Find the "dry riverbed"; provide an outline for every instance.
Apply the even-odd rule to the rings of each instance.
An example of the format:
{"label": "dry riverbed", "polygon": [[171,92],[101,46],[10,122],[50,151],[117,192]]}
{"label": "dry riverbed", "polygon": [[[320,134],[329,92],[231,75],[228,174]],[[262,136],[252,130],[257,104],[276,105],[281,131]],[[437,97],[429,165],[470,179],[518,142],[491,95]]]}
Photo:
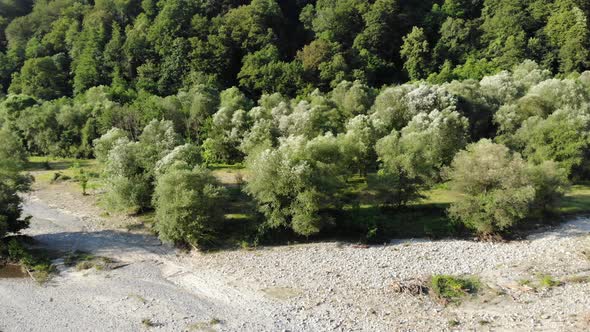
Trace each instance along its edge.
{"label": "dry riverbed", "polygon": [[[39,187],[26,200],[25,213],[33,216],[29,233],[45,247],[61,252],[83,251],[114,260],[116,268],[79,270],[67,265],[59,258],[55,261],[59,273],[46,284],[40,285],[28,279],[0,279],[0,331],[132,331],[145,330],[178,331],[398,331],[461,330],[586,331],[590,326],[590,219],[578,218],[553,229],[531,235],[527,240],[504,243],[488,243],[460,240],[403,240],[380,246],[363,247],[347,243],[320,243],[207,253],[180,253],[143,231],[128,231],[137,220],[101,215],[92,197],[83,197],[58,185]],[[465,299],[458,304],[444,305],[430,296],[397,293],[392,285],[410,279],[424,279],[435,274],[470,275],[479,277],[483,285],[479,295]],[[553,286],[542,285],[547,278],[556,282]]]}

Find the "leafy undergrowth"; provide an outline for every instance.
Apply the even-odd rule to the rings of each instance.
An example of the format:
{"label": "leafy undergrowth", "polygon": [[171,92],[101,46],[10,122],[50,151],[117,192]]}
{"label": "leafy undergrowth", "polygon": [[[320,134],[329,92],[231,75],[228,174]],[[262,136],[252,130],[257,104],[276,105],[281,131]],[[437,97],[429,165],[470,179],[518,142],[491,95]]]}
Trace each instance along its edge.
{"label": "leafy undergrowth", "polygon": [[478,278],[472,276],[462,277],[458,277],[447,275],[436,275],[431,278],[430,286],[431,293],[435,299],[444,304],[457,304],[466,297],[477,294],[482,287],[482,285]]}
{"label": "leafy undergrowth", "polygon": [[13,262],[21,265],[36,282],[43,283],[49,281],[56,271],[55,267],[51,262],[51,258],[49,252],[30,248],[23,237],[16,237],[8,240],[6,243],[4,252],[10,262]]}

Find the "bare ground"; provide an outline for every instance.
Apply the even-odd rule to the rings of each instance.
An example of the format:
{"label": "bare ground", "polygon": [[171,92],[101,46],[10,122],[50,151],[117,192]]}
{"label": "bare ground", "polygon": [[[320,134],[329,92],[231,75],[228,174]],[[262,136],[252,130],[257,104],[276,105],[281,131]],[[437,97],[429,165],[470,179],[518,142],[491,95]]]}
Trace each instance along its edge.
{"label": "bare ground", "polygon": [[[59,274],[46,284],[39,285],[30,280],[0,280],[2,307],[0,311],[0,331],[133,331],[150,329],[168,331],[419,331],[437,330],[584,331],[590,329],[590,255],[590,220],[583,218],[570,221],[557,228],[530,236],[527,240],[507,243],[487,243],[459,240],[426,241],[422,240],[405,240],[367,248],[335,242],[205,253],[180,253],[145,232],[127,231],[138,220],[128,217],[106,216],[96,207],[95,196],[81,196],[66,183],[40,187],[26,200],[25,212],[33,216],[30,233],[46,247],[64,252],[80,250],[115,259],[123,265],[119,269],[77,271],[58,262]],[[427,295],[396,294],[392,285],[397,282],[414,278],[426,278],[434,274],[473,275],[480,277],[485,286],[480,295],[456,305],[443,305]],[[541,287],[539,280],[548,275],[562,284],[554,287]]]}

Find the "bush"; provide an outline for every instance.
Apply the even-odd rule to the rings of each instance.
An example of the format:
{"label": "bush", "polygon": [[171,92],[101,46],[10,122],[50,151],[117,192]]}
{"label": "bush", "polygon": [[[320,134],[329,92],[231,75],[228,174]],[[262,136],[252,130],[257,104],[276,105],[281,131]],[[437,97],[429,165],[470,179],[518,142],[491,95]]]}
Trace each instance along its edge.
{"label": "bush", "polygon": [[527,175],[527,165],[520,155],[511,153],[508,148],[485,139],[468,146],[466,150],[458,153],[455,157],[450,168],[446,172],[451,188],[463,194],[459,200],[451,205],[448,212],[452,218],[459,221],[469,228],[474,230],[481,235],[488,235],[506,230],[525,218],[529,212],[529,206],[535,197],[535,190]]}
{"label": "bush", "polygon": [[198,147],[194,145],[190,144],[185,144],[176,147],[169,153],[157,162],[155,166],[155,176],[157,177],[162,175],[167,172],[170,167],[177,163],[181,162],[186,164],[190,168],[191,168],[199,164],[201,160],[201,155]]}
{"label": "bush", "polygon": [[565,170],[558,168],[555,162],[545,162],[540,165],[529,165],[517,153],[513,153],[506,147],[485,139],[468,146],[466,150],[459,152],[446,172],[451,188],[463,194],[458,201],[452,204],[448,211],[450,216],[481,235],[490,235],[506,231],[520,222],[536,213],[543,214],[553,209],[568,187]]}
{"label": "bush", "polygon": [[330,222],[324,213],[331,209],[337,208],[341,206],[340,191],[343,187],[346,178],[351,171],[342,165],[343,159],[337,138],[328,134],[309,141],[302,136],[290,137],[281,141],[280,147],[273,149],[267,149],[246,160],[249,173],[249,180],[245,189],[257,202],[259,211],[266,217],[263,228],[277,228],[282,227],[292,229],[296,234],[309,235],[317,233]]}
{"label": "bush", "polygon": [[156,210],[156,222],[155,227],[162,240],[177,243],[187,243],[193,245],[202,245],[214,241],[217,235],[217,231],[222,225],[224,218],[224,189],[209,170],[199,166],[192,169],[177,165],[172,167],[168,172],[158,178],[153,200],[153,204]]}

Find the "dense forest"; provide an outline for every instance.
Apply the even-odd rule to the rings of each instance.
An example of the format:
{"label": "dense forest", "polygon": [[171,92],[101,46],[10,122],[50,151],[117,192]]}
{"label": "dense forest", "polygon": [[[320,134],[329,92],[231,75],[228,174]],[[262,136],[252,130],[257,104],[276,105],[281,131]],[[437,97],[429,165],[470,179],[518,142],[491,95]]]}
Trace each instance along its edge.
{"label": "dense forest", "polygon": [[[240,188],[256,205],[259,234],[279,227],[305,236],[343,227],[344,220],[356,220],[366,206],[377,206],[383,215],[394,216],[422,197],[424,191],[442,184],[462,194],[462,198],[448,209],[448,216],[481,235],[504,232],[519,222],[551,213],[570,183],[590,179],[590,31],[587,22],[590,6],[585,0],[317,0],[243,0],[0,0],[0,81],[5,95],[0,104],[2,175],[0,200],[11,201],[9,212],[0,211],[0,235],[18,229],[18,192],[29,189],[30,179],[19,174],[27,155],[97,158],[104,166],[105,201],[111,208],[136,212],[155,210],[159,235],[166,240],[195,244],[211,241],[222,231],[227,191],[210,172],[212,165],[243,164],[247,170]],[[372,236],[386,227],[383,218],[346,227]]]}
{"label": "dense forest", "polygon": [[456,79],[480,79],[485,75],[509,69],[526,59],[533,60],[554,74],[585,71],[588,67],[589,28],[587,22],[590,6],[584,0],[435,0],[419,1],[397,0],[299,0],[287,1],[263,0],[1,0],[0,5],[0,81],[5,92],[26,94],[44,100],[77,96],[94,86],[105,85],[117,101],[130,102],[143,93],[165,96],[172,95],[197,83],[207,83],[221,90],[237,85],[248,97],[257,98],[262,94],[278,92],[291,97],[318,89],[325,92],[344,80],[359,80],[374,87],[411,80],[427,79],[435,84]]}

